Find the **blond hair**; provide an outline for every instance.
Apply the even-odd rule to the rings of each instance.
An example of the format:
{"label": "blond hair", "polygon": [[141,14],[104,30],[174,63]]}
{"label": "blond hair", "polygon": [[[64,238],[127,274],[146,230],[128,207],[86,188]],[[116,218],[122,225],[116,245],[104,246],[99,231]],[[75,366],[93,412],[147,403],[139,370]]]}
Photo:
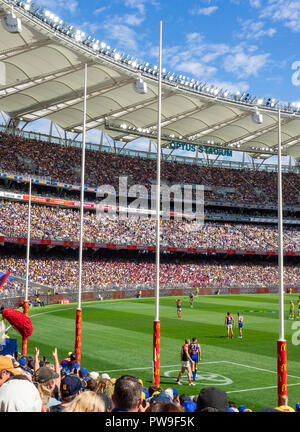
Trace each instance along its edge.
{"label": "blond hair", "polygon": [[105,412],[105,405],[102,399],[93,391],[87,391],[82,392],[75,397],[63,410],[63,412]]}

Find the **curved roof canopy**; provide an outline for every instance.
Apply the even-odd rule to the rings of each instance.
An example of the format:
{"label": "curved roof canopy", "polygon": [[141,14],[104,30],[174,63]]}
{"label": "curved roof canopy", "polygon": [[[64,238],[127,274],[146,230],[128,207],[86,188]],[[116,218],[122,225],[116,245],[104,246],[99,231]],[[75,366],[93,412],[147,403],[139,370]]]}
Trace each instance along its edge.
{"label": "curved roof canopy", "polygon": [[[128,142],[142,136],[155,140],[157,136],[158,68],[146,63],[140,64],[134,59],[109,48],[77,31],[46,11],[19,0],[0,0],[0,17],[2,24],[5,17],[12,12],[21,20],[22,30],[18,33],[10,33],[0,24],[0,61],[5,64],[5,80],[0,81],[0,109],[13,119],[29,122],[42,118],[48,118],[67,131],[81,133],[83,128],[84,71],[84,64],[88,66],[86,129],[104,129],[113,139]],[[249,156],[267,158],[277,153],[278,145],[278,111],[281,110],[281,130],[282,154],[300,160],[300,118],[299,107],[292,104],[281,106],[270,99],[259,100],[247,94],[229,95],[224,91],[195,80],[162,71],[162,146],[168,146],[171,141],[211,146],[247,152]],[[140,73],[147,86],[147,92],[142,94],[135,91],[134,85]],[[253,121],[253,116],[258,111],[263,117],[263,123]]]}

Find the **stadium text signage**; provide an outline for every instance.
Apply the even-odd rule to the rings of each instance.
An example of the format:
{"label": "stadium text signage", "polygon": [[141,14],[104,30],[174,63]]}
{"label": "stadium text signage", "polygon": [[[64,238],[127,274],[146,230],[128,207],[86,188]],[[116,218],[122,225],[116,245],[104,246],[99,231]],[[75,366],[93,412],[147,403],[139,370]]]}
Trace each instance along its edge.
{"label": "stadium text signage", "polygon": [[[198,146],[198,151],[199,153],[203,153],[210,154],[218,156],[225,156],[232,157],[232,150],[222,149],[216,147],[202,146]],[[196,145],[172,141],[169,146],[170,149],[178,150],[178,149],[186,151],[195,152],[196,150]]]}

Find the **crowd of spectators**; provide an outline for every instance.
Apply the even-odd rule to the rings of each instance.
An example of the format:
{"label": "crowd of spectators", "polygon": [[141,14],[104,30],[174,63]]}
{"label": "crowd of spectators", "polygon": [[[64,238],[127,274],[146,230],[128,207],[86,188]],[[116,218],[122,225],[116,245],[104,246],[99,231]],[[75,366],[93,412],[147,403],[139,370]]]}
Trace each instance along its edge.
{"label": "crowd of spectators", "polygon": [[[208,221],[203,224],[200,220],[189,221],[185,220],[161,220],[161,246],[182,248],[227,249],[268,251],[278,250],[278,230],[276,225],[270,225],[243,223],[228,223]],[[86,211],[84,218],[84,230],[83,241],[91,243],[154,246],[156,242],[155,219],[148,217],[142,217],[115,215],[110,215],[93,211]],[[79,210],[37,205],[33,205],[31,211],[31,238],[73,241],[79,241],[80,224],[79,222],[80,214]],[[0,233],[7,236],[22,237],[27,237],[28,222],[28,204],[1,200],[0,205]],[[300,250],[300,228],[296,226],[285,226],[284,233],[284,251],[295,252]]]}
{"label": "crowd of spectators", "polygon": [[[161,179],[169,184],[187,183],[210,186],[216,189],[208,191],[206,197],[212,199],[224,199],[244,203],[277,203],[277,174],[274,172],[220,168],[215,166],[206,166],[194,164],[185,164],[174,161],[163,160],[161,164]],[[80,184],[81,148],[55,144],[28,139],[8,134],[0,133],[0,169],[4,171],[41,176],[72,184]],[[138,184],[146,186],[149,190],[156,177],[156,160],[102,152],[94,150],[86,150],[86,186],[97,187],[108,184],[118,189],[120,176],[127,176],[129,185]],[[300,204],[300,175],[292,173],[287,174],[283,173],[283,194],[284,204]],[[226,192],[222,192],[223,187],[232,188]]]}
{"label": "crowd of spectators", "polygon": [[[227,393],[218,387],[203,387],[195,397],[179,393],[176,387],[161,388],[154,385],[145,386],[142,378],[129,375],[123,375],[116,378],[105,374],[100,375],[97,371],[89,371],[77,362],[76,353],[69,352],[67,357],[59,362],[57,348],[54,349],[52,363],[43,356],[43,360],[39,360],[39,349],[35,348],[35,356],[0,356],[0,412],[107,412],[149,412],[153,413],[172,412],[182,413],[187,412],[199,413],[210,412],[252,412],[253,410],[244,405],[236,406],[235,402],[229,399]],[[299,411],[299,403],[293,408],[288,405],[288,399],[285,395],[277,406],[274,402],[274,406],[260,409],[255,411],[290,412]]]}
{"label": "crowd of spectators", "polygon": [[[233,287],[245,288],[258,287],[278,287],[279,282],[278,269],[278,264],[267,260],[262,261],[259,257],[250,259],[245,262],[242,257],[233,259],[211,258],[201,259],[190,255],[183,258],[168,256],[161,258],[160,271],[160,283],[162,288],[175,288],[192,287],[196,285],[218,289],[223,289]],[[84,290],[119,289],[151,288],[155,286],[156,271],[154,255],[112,251],[103,256],[86,252],[83,257],[82,284]],[[55,288],[56,292],[61,292],[78,289],[78,277],[79,267],[77,254],[64,252],[60,254],[56,251],[31,255],[29,267],[29,280]],[[17,253],[8,255],[2,252],[0,256],[0,272],[12,272],[13,275],[25,278],[26,272],[26,258]],[[287,263],[284,267],[284,284],[289,287],[298,287],[300,282],[300,266],[295,263]],[[13,280],[7,283],[0,292],[1,296],[14,296],[25,289],[19,284],[17,289]]]}

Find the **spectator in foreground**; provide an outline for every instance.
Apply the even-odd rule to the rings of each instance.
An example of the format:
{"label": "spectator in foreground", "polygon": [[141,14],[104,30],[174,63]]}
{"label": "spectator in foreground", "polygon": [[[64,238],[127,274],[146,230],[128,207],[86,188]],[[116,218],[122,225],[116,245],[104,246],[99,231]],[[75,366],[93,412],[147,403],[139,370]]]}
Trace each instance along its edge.
{"label": "spectator in foreground", "polygon": [[73,399],[82,391],[82,386],[80,378],[76,375],[70,374],[71,375],[67,375],[61,380],[60,391],[62,400],[61,404],[53,406],[50,408],[50,412],[60,412],[64,410]]}
{"label": "spectator in foreground", "polygon": [[118,378],[115,384],[114,391],[112,396],[112,400],[114,405],[112,412],[136,412],[145,410],[142,406],[142,386],[137,377],[127,375],[123,375]]}
{"label": "spectator in foreground", "polygon": [[53,392],[56,386],[55,380],[60,377],[54,370],[45,366],[38,369],[35,373],[33,379],[37,383],[37,387],[44,406],[47,411],[50,407],[61,404],[61,402],[52,396]]}
{"label": "spectator in foreground", "polygon": [[203,409],[209,408],[213,408],[218,410],[218,412],[227,412],[229,407],[227,396],[226,392],[218,388],[214,387],[208,387],[202,389],[199,394],[197,401],[197,405],[196,412],[202,412]]}
{"label": "spectator in foreground", "polygon": [[0,391],[0,412],[43,412],[43,406],[42,401],[40,395],[36,386],[25,377],[25,379],[13,379],[9,380],[1,386]]}
{"label": "spectator in foreground", "polygon": [[102,398],[96,393],[92,391],[88,391],[86,390],[76,395],[76,397],[61,411],[66,412],[105,412],[105,404]]}
{"label": "spectator in foreground", "polygon": [[16,375],[20,375],[21,373],[18,363],[14,363],[12,359],[10,357],[4,356],[0,356],[0,388],[11,376]]}

